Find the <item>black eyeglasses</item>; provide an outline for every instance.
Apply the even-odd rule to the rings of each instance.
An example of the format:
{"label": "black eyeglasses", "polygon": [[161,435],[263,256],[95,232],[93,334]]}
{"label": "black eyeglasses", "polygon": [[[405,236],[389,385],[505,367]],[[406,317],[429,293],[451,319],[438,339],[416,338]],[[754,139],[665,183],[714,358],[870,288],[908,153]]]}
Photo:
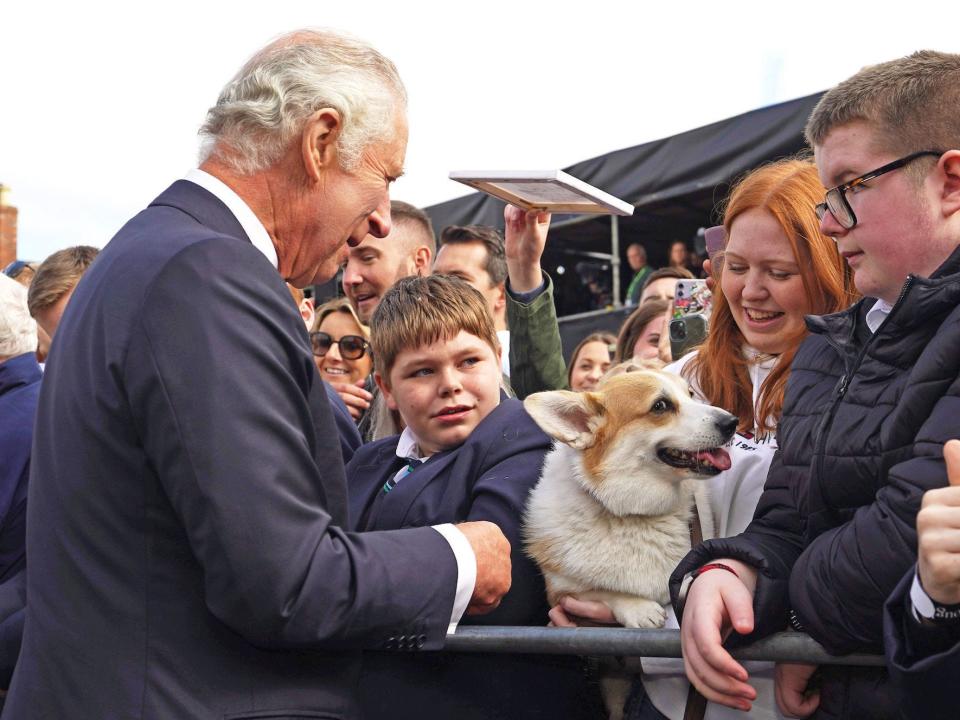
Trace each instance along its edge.
{"label": "black eyeglasses", "polygon": [[3,270],[3,274],[13,279],[19,277],[25,269],[29,269],[35,272],[36,268],[31,263],[21,260],[15,260],[7,265]]}
{"label": "black eyeglasses", "polygon": [[826,191],[825,202],[817,204],[815,208],[818,219],[822,220],[828,210],[844,229],[852,229],[857,223],[857,218],[845,195],[847,191],[853,189],[866,182],[892,171],[903,167],[914,160],[926,156],[940,156],[944,152],[937,150],[927,150],[916,152],[887,164],[852,180]]}
{"label": "black eyeglasses", "polygon": [[354,335],[344,335],[339,340],[335,340],[326,332],[310,332],[310,337],[313,355],[320,357],[324,357],[334,344],[338,344],[341,357],[345,359],[355,360],[363,357],[369,346],[369,342],[362,337]]}

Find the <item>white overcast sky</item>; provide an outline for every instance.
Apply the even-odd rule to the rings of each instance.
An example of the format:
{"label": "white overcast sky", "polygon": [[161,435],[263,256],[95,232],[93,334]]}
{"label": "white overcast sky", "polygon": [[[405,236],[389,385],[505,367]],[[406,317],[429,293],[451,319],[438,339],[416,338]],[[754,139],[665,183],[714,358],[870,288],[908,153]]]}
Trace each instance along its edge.
{"label": "white overcast sky", "polygon": [[607,152],[671,135],[745,111],[825,89],[865,65],[926,48],[956,51],[956,10],[943,1],[878,2],[712,2],[504,1],[425,3],[399,0],[364,2],[168,0],[162,3],[5,0],[0,15],[0,182],[11,188],[11,202],[19,207],[19,257],[38,260],[57,249],[74,244],[102,245],[131,216],[195,163],[198,128],[220,89],[249,55],[279,33],[305,26],[337,28],[370,41],[396,63],[410,93],[410,138],[405,176],[395,186],[394,197],[425,206],[470,192],[446,177],[452,169],[554,169]]}

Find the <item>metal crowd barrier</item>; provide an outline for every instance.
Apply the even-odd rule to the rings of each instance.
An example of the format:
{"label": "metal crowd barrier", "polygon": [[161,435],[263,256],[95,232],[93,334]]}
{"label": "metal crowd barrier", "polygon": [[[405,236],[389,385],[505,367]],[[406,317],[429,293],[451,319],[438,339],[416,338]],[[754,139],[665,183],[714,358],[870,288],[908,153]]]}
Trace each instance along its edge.
{"label": "metal crowd barrier", "polygon": [[[680,634],[678,630],[646,630],[619,628],[577,628],[462,626],[446,639],[445,650],[456,652],[519,653],[669,657],[681,658]],[[804,633],[782,632],[730,652],[739,660],[801,662],[822,665],[884,666],[886,661],[879,655],[859,654],[836,656],[828,654],[821,645]]]}

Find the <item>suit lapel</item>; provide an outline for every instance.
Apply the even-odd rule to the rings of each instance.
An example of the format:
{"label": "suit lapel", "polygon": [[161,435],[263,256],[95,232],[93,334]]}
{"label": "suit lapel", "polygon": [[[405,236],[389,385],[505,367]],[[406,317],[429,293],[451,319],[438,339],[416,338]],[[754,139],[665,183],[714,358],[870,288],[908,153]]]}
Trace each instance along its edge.
{"label": "suit lapel", "polygon": [[349,487],[348,497],[349,509],[349,525],[351,529],[359,531],[371,530],[370,519],[364,517],[382,489],[386,480],[396,474],[401,466],[401,459],[397,457],[390,443],[385,443],[367,464],[355,466],[347,479]]}
{"label": "suit lapel", "polygon": [[455,460],[456,451],[448,451],[434,456],[405,476],[386,494],[382,493],[383,483],[397,473],[402,465],[399,461],[391,464],[392,472],[384,473],[379,485],[375,488],[372,500],[372,511],[366,521],[367,529],[373,530],[402,528],[407,522],[411,507],[423,491],[435,481],[442,478],[449,467]]}

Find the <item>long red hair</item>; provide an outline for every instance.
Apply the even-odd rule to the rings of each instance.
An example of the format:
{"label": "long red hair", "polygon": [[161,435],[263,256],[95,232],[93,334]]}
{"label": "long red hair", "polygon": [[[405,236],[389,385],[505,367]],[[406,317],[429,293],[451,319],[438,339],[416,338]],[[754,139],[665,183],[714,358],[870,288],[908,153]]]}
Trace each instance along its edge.
{"label": "long red hair", "polygon": [[[769,164],[750,173],[734,187],[727,202],[723,223],[729,237],[731,225],[740,214],[753,209],[762,209],[775,218],[789,240],[800,271],[807,302],[805,313],[819,315],[840,311],[857,299],[848,265],[840,255],[834,240],[822,234],[814,209],[816,204],[823,201],[825,190],[819,179],[813,162],[805,159],[788,159]],[[807,331],[805,327],[791,340],[788,349],[780,355],[761,388],[755,413],[749,367],[754,360],[744,355],[745,339],[735,322],[721,287],[722,254],[714,261],[712,272],[716,282],[708,336],[695,358],[687,365],[685,374],[693,378],[710,402],[738,416],[740,431],[774,434],[781,415],[786,385],[792,360]]]}

